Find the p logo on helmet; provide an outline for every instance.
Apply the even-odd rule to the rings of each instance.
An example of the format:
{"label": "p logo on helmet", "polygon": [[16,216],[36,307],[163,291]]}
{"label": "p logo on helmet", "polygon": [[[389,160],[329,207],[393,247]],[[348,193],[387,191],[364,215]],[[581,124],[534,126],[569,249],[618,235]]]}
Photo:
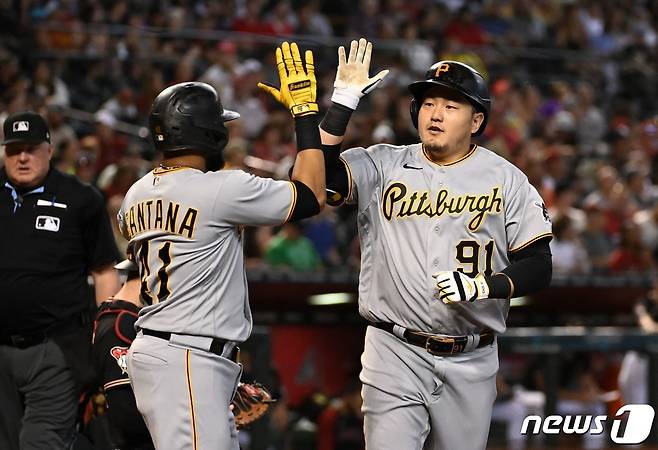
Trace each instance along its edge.
{"label": "p logo on helmet", "polygon": [[448,63],[443,63],[439,65],[440,66],[436,69],[435,76],[435,77],[439,77],[441,72],[448,72],[450,69],[450,67]]}
{"label": "p logo on helmet", "polygon": [[487,122],[490,106],[490,97],[486,83],[481,74],[471,67],[463,63],[455,61],[439,61],[431,66],[425,75],[425,79],[411,83],[408,88],[413,96],[410,106],[410,114],[414,127],[418,128],[418,115],[420,106],[426,94],[432,87],[441,86],[457,92],[462,95],[472,104],[476,111],[480,112],[485,116],[479,128],[472,136],[477,136],[483,133]]}

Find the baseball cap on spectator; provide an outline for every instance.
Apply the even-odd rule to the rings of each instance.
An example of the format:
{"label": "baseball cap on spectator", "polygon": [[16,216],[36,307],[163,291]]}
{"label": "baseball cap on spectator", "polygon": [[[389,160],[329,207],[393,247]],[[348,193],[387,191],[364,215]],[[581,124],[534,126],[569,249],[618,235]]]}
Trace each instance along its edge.
{"label": "baseball cap on spectator", "polygon": [[224,53],[231,54],[236,54],[237,52],[237,45],[232,41],[226,40],[224,40],[217,43],[217,49]]}
{"label": "baseball cap on spectator", "polygon": [[50,142],[50,135],[48,126],[44,118],[35,112],[29,111],[14,114],[6,118],[3,127],[4,139],[1,145],[6,145],[14,143],[18,143],[39,144],[43,142]]}

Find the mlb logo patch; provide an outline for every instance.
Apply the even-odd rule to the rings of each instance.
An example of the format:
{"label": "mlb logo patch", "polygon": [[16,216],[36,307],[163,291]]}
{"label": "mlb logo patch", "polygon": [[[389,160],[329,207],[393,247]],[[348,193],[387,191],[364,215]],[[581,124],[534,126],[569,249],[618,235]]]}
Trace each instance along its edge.
{"label": "mlb logo patch", "polygon": [[18,121],[13,123],[12,130],[14,132],[24,132],[29,131],[29,122],[27,121]]}
{"label": "mlb logo patch", "polygon": [[48,231],[55,232],[59,231],[60,223],[60,219],[56,217],[48,216],[38,216],[36,220],[35,228],[38,230],[43,230]]}

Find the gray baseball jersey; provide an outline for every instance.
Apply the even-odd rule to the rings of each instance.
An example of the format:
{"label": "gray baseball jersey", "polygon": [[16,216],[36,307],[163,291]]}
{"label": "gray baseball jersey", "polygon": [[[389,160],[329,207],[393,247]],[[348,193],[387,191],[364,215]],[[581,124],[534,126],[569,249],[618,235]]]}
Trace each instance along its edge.
{"label": "gray baseball jersey", "polygon": [[470,276],[482,273],[489,275],[500,271],[510,264],[507,253],[519,250],[535,241],[551,234],[551,223],[541,197],[522,172],[508,161],[485,148],[473,145],[467,155],[452,164],[440,165],[429,160],[420,144],[401,146],[380,144],[367,148],[354,148],[341,153],[346,165],[351,188],[345,201],[358,204],[358,220],[361,248],[361,268],[359,288],[359,312],[366,320],[392,322],[410,329],[436,333],[463,335],[489,329],[503,333],[510,302],[504,299],[489,299],[472,303],[464,302],[446,305],[439,300],[434,273],[445,270],[459,270]]}
{"label": "gray baseball jersey", "polygon": [[204,172],[190,168],[158,169],[146,175],[132,186],[126,195],[119,213],[119,221],[123,235],[129,240],[140,262],[142,279],[142,299],[149,305],[142,309],[135,327],[189,335],[208,336],[241,342],[250,336],[252,325],[243,255],[242,225],[271,225],[284,223],[290,216],[296,199],[295,185],[290,182],[257,177],[238,170],[224,170],[216,172]]}

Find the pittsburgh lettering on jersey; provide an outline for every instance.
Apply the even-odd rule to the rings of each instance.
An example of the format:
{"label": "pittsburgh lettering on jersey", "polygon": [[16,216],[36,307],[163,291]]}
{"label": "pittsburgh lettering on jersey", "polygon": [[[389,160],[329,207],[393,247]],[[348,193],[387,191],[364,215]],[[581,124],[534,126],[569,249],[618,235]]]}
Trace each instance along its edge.
{"label": "pittsburgh lettering on jersey", "polygon": [[467,213],[474,213],[468,224],[468,229],[474,232],[480,227],[487,214],[497,214],[502,212],[502,200],[499,187],[493,187],[490,193],[483,194],[451,196],[449,190],[441,189],[436,195],[435,201],[430,199],[430,191],[414,191],[410,192],[402,182],[394,182],[388,186],[383,196],[382,211],[387,220],[391,221],[394,216],[398,218],[405,218],[414,216],[439,217],[445,214],[452,216],[457,216]]}
{"label": "pittsburgh lettering on jersey", "polygon": [[173,202],[167,202],[163,205],[163,200],[160,199],[156,200],[148,200],[132,205],[126,213],[123,228],[128,234],[127,238],[132,239],[135,235],[146,231],[155,230],[161,230],[191,239],[193,237],[196,220],[198,216],[198,210],[193,208],[187,208],[183,214],[181,210],[181,205]]}

